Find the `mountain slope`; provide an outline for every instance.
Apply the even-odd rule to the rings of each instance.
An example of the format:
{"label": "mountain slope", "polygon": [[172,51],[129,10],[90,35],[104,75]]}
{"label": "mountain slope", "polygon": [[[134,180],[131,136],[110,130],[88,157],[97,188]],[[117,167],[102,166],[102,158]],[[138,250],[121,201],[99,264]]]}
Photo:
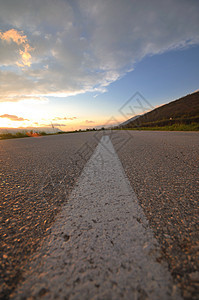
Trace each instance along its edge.
{"label": "mountain slope", "polygon": [[120,124],[119,127],[121,127],[128,124],[133,121],[140,117],[140,115],[137,115],[135,116]]}
{"label": "mountain slope", "polygon": [[141,116],[134,120],[129,120],[125,125],[124,123],[120,125],[123,128],[133,128],[139,126],[145,127],[154,126],[165,126],[175,124],[177,123],[182,124],[190,124],[194,122],[199,123],[199,92],[196,92],[171,102],[155,109]]}

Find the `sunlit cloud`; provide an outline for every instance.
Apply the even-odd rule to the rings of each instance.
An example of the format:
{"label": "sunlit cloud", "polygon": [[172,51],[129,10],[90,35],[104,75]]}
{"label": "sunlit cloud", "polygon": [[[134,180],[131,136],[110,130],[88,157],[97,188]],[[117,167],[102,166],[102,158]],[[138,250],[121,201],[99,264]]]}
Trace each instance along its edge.
{"label": "sunlit cloud", "polygon": [[90,120],[86,120],[85,123],[87,124],[91,124],[96,123],[94,121]]}
{"label": "sunlit cloud", "polygon": [[14,29],[11,29],[7,31],[2,33],[1,31],[0,34],[0,39],[10,44],[12,42],[13,42],[20,46],[20,44],[23,48],[23,50],[21,49],[19,49],[19,53],[21,56],[21,62],[16,62],[17,65],[21,67],[27,66],[30,67],[31,65],[31,55],[30,53],[33,49],[28,43],[26,34],[25,36],[21,30],[21,32]]}
{"label": "sunlit cloud", "polygon": [[[30,95],[11,95],[6,97],[6,102],[20,102],[26,104],[24,103],[33,104],[47,104],[49,101],[49,99],[45,97]],[[0,95],[0,103],[3,102],[5,102],[5,95]]]}
{"label": "sunlit cloud", "polygon": [[8,119],[12,121],[30,121],[27,119],[25,119],[21,117],[19,117],[15,115],[3,114],[4,115],[0,115],[0,118],[4,118]]}
{"label": "sunlit cloud", "polygon": [[24,33],[18,31],[14,29],[11,29],[3,33],[0,32],[0,37],[1,39],[6,41],[10,43],[12,41],[18,44],[19,45],[24,43],[25,45],[27,42],[27,37],[25,35],[21,35]]}
{"label": "sunlit cloud", "polygon": [[29,47],[31,46],[27,44],[25,45],[24,46],[24,50],[20,50],[20,52],[22,59],[22,64],[18,64],[20,63],[17,64],[22,67],[24,66],[22,65],[30,67],[31,63],[31,55],[29,51],[30,51],[34,48]]}
{"label": "sunlit cloud", "polygon": [[76,117],[56,117],[52,119],[54,120],[52,121],[66,120],[74,120],[78,118]]}
{"label": "sunlit cloud", "polygon": [[[66,124],[62,123],[53,123],[53,126],[60,127],[61,127],[64,126],[62,127],[68,126]],[[49,126],[50,126],[50,125],[49,124]]]}
{"label": "sunlit cloud", "polygon": [[11,29],[0,33],[0,45],[1,49],[0,66],[20,65],[20,70],[1,68],[0,73],[0,97],[6,101],[19,101],[20,97],[27,95],[46,97],[66,97],[81,94],[89,91],[95,93],[94,97],[107,91],[109,85],[124,76],[128,72],[133,70],[136,63],[149,55],[153,55],[190,46],[199,43],[199,6],[197,1],[173,0],[168,0],[164,2],[156,0],[128,1],[116,0],[104,1],[84,0],[72,2],[74,1],[52,0],[36,1],[27,0],[28,5],[24,5],[24,0],[2,1],[0,13],[0,28],[4,28],[5,24]]}

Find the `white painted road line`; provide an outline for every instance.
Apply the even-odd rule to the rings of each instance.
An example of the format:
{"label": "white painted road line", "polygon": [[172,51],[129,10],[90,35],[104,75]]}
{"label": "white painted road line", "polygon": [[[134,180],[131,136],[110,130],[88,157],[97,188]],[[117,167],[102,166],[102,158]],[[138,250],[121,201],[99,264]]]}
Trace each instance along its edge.
{"label": "white painted road line", "polygon": [[86,165],[69,199],[68,203],[58,217],[52,228],[50,237],[45,242],[40,252],[36,254],[28,272],[24,275],[26,279],[13,296],[14,299],[69,299],[148,299],[181,299],[178,291],[173,282],[166,263],[158,263],[160,255],[158,244],[139,204],[137,198],[124,173],[123,168],[108,136],[104,136],[95,151],[93,155]]}

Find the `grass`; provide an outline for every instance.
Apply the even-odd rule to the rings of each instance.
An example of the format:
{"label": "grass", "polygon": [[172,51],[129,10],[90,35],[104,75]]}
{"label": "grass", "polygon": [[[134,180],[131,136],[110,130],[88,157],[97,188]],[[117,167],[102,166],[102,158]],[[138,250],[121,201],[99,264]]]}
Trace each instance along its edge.
{"label": "grass", "polygon": [[10,133],[8,133],[0,134],[0,139],[7,139],[20,138],[24,138],[29,136],[25,133],[19,132],[18,132],[14,134]]}
{"label": "grass", "polygon": [[35,137],[47,135],[47,133],[45,132],[40,132],[36,133],[30,132],[17,132],[15,133],[4,133],[0,134],[0,139],[9,139],[20,138]]}
{"label": "grass", "polygon": [[[72,133],[84,132],[95,131],[96,129],[95,128],[91,129],[80,130],[70,131],[66,131],[68,132],[62,131],[54,133],[46,133],[45,131],[33,132],[32,130],[28,132],[23,131],[25,132],[8,133],[0,133],[0,140],[8,139],[23,138],[32,137],[36,137],[52,135],[56,135]],[[103,130],[103,129],[104,128],[100,129]]]}
{"label": "grass", "polygon": [[150,130],[167,131],[199,131],[199,123],[193,123],[189,124],[176,124],[164,126],[145,127],[138,126],[133,128],[115,128],[118,130]]}

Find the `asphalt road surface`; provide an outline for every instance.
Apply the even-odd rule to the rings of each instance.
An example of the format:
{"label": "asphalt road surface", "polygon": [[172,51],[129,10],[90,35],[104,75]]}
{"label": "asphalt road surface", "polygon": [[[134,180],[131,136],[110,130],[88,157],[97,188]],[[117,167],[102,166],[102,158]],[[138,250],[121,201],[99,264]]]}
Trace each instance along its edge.
{"label": "asphalt road surface", "polygon": [[[2,240],[1,247],[1,292],[2,299],[9,298],[10,293],[14,291],[17,285],[26,280],[25,271],[27,263],[32,260],[32,254],[39,253],[43,249],[42,241],[50,236],[53,222],[57,213],[61,211],[61,207],[66,206],[72,190],[85,164],[91,156],[100,139],[99,133],[77,133],[65,135],[44,137],[40,139],[27,139],[0,141],[1,180],[1,236]],[[197,256],[199,248],[197,232],[198,233],[198,151],[199,137],[198,133],[154,132],[115,131],[108,133],[110,137],[124,168],[132,187],[136,193],[139,202],[149,222],[150,227],[154,233],[159,243],[161,254],[156,257],[156,261],[161,265],[167,263],[175,284],[180,288],[182,294],[185,299],[198,299],[198,260]],[[139,299],[147,299],[147,291],[139,286]],[[39,297],[48,297],[44,288]],[[138,223],[144,218],[138,216]],[[173,294],[168,295],[169,300]],[[67,217],[65,223],[67,227]]]}
{"label": "asphalt road surface", "polygon": [[98,143],[98,140],[94,136],[95,133],[77,133],[65,135],[49,136],[39,138],[30,138],[7,140],[0,141],[0,171],[1,175],[0,188],[0,209],[1,213],[0,218],[1,241],[0,246],[0,279],[0,299],[8,299],[9,295],[23,277],[23,271],[31,255],[40,245],[43,238],[47,235],[55,216],[60,210],[62,204],[66,202],[69,194],[82,169]]}
{"label": "asphalt road surface", "polygon": [[123,131],[118,133],[114,131],[111,135],[113,144],[118,151],[117,151],[125,171],[143,209],[152,229],[162,248],[162,258],[168,261],[170,271],[181,289],[185,299],[199,299],[199,192],[199,132],[173,132]]}

